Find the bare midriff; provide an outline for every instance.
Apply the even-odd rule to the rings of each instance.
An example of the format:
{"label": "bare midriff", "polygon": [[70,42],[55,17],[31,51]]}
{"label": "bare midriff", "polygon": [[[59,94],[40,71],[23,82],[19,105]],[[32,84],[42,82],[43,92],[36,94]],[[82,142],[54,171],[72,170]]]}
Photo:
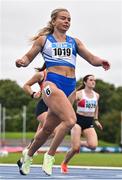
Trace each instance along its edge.
{"label": "bare midriff", "polygon": [[94,113],[92,112],[77,112],[77,114],[88,117],[94,117]]}
{"label": "bare midriff", "polygon": [[54,67],[49,67],[48,70],[48,72],[51,72],[62,75],[63,76],[71,78],[75,78],[75,69],[73,67],[63,66],[52,66]]}

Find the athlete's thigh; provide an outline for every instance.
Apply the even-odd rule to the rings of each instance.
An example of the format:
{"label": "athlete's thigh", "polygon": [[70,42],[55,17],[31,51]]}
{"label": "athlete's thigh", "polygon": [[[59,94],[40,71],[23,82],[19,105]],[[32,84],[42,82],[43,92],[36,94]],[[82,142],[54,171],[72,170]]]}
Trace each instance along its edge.
{"label": "athlete's thigh", "polygon": [[81,133],[81,127],[77,124],[75,124],[73,128],[71,130],[71,142],[72,146],[76,146],[80,144],[81,135],[82,131]]}
{"label": "athlete's thigh", "polygon": [[86,138],[87,142],[93,143],[91,142],[97,142],[98,141],[97,134],[94,128],[90,128],[83,130],[83,134]]}
{"label": "athlete's thigh", "polygon": [[55,84],[54,84],[50,82],[46,82],[44,85],[43,94],[42,92],[43,98],[44,100],[48,107],[49,107],[50,111],[51,111],[57,115],[60,119],[65,121],[66,119],[67,121],[67,118],[71,117],[75,119],[76,119],[75,113],[73,108],[70,102],[62,90],[58,89]]}

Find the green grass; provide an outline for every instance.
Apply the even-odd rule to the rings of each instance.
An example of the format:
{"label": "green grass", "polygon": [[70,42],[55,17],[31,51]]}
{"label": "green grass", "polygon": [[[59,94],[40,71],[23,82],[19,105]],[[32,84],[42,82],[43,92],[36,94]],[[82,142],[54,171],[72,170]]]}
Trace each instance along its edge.
{"label": "green grass", "polygon": [[[88,166],[105,166],[118,167],[122,167],[122,154],[120,153],[79,153],[81,154],[76,154],[71,160],[69,164],[70,165]],[[21,157],[21,153],[8,153],[10,154],[6,157],[0,157],[0,162],[3,163],[16,163],[17,160]],[[60,165],[65,156],[66,153],[57,153],[55,156],[56,162],[55,160],[55,164]],[[38,156],[36,157],[34,157],[33,164],[42,164],[43,156],[43,154],[38,154]]]}
{"label": "green grass", "polygon": [[[69,165],[88,166],[105,166],[118,167],[122,167],[122,154],[120,153],[81,153],[76,155],[71,159]],[[17,160],[21,157],[21,153],[9,153],[7,157],[0,157],[0,163],[16,163]],[[6,135],[6,139],[18,139],[18,140],[22,139],[22,133],[14,132],[7,132]],[[55,164],[60,165],[64,158],[66,154],[67,153],[57,153],[55,157],[56,157],[56,159]],[[34,159],[33,164],[42,164],[43,156],[43,154],[39,154],[36,158],[35,156]],[[102,141],[99,140],[99,146],[105,146],[103,147],[110,146],[119,146],[116,144],[114,144]],[[29,132],[25,134],[27,139],[32,139],[34,135],[34,132]],[[65,139],[70,141],[70,137],[68,134],[65,138]]]}
{"label": "green grass", "polygon": [[[72,165],[90,166],[105,166],[118,167],[122,167],[122,154],[120,153],[81,153],[76,155],[71,159],[71,160],[69,164]],[[16,163],[17,160],[21,157],[21,153],[8,153],[10,154],[6,157],[0,157],[0,163]],[[22,139],[22,133],[14,132],[7,132],[6,135],[6,139]],[[57,153],[55,157],[56,157],[56,159],[55,164],[60,165],[62,161],[63,160],[66,153]],[[39,154],[36,158],[35,156],[34,159],[33,164],[42,164],[43,154]],[[114,144],[102,141],[99,140],[99,146],[105,146],[103,147],[110,146],[119,146],[116,144]],[[25,134],[27,139],[32,139],[34,135],[34,132],[29,132]],[[70,141],[70,137],[68,134],[65,138],[65,139]]]}
{"label": "green grass", "polygon": [[99,139],[98,146],[105,147],[118,147],[118,144],[111,143],[100,140]]}
{"label": "green grass", "polygon": [[[8,139],[21,139],[22,137],[22,132],[6,132],[5,136],[7,140]],[[26,138],[28,139],[32,139],[35,133],[33,132],[29,132],[27,133],[26,134]]]}
{"label": "green grass", "polygon": [[[6,139],[22,139],[22,133],[20,132],[6,132],[6,136],[5,134]],[[110,147],[114,147],[119,146],[117,144],[106,142],[99,140],[99,146],[105,146],[103,147],[109,146]],[[33,138],[35,133],[33,132],[27,132],[26,135],[27,140],[28,139],[32,139]],[[70,141],[70,135],[67,135],[65,138],[65,139]]]}

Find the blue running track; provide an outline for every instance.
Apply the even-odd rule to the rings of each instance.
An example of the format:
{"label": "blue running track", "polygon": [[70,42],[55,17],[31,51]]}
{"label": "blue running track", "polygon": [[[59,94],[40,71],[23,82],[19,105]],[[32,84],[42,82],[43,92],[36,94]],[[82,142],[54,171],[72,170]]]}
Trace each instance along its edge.
{"label": "blue running track", "polygon": [[61,174],[60,170],[60,166],[54,166],[53,173],[53,175],[52,176],[48,176],[43,172],[42,171],[41,166],[37,165],[37,166],[32,165],[30,174],[26,176],[19,175],[18,166],[13,164],[0,164],[0,180],[21,180],[21,179],[28,180],[43,180],[47,179],[56,180],[77,180],[103,180],[101,179],[108,180],[114,180],[118,179],[122,180],[122,168],[116,168],[98,167],[82,167],[70,166],[69,169],[69,173],[67,174]]}

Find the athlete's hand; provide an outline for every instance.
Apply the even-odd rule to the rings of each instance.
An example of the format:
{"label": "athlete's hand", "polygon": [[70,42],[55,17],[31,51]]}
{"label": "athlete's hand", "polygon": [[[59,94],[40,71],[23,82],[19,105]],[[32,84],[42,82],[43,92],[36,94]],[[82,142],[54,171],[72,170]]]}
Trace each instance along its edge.
{"label": "athlete's hand", "polygon": [[23,59],[19,59],[15,61],[16,67],[26,67],[27,66],[24,60]]}
{"label": "athlete's hand", "polygon": [[20,59],[18,59],[15,61],[16,67],[25,67],[29,65],[31,61],[29,59],[26,55],[24,56]]}
{"label": "athlete's hand", "polygon": [[108,61],[104,60],[102,62],[102,67],[106,70],[110,69],[110,63]]}
{"label": "athlete's hand", "polygon": [[103,127],[99,121],[97,121],[99,120],[95,121],[96,126],[101,130],[103,130]]}
{"label": "athlete's hand", "polygon": [[34,94],[34,98],[37,99],[41,97],[42,93],[43,92],[39,91],[35,93]]}

